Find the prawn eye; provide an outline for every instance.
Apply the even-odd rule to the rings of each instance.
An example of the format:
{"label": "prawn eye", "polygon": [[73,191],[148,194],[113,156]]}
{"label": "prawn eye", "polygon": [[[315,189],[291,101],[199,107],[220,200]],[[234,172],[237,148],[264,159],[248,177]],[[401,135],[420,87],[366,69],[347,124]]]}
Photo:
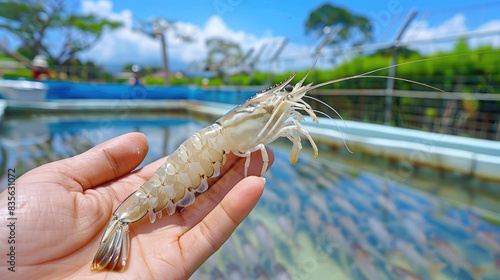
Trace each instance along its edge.
{"label": "prawn eye", "polygon": [[285,91],[288,92],[292,92],[293,90],[293,86],[289,84],[290,85],[285,86]]}
{"label": "prawn eye", "polygon": [[292,100],[292,95],[291,94],[287,94],[286,96],[286,100]]}

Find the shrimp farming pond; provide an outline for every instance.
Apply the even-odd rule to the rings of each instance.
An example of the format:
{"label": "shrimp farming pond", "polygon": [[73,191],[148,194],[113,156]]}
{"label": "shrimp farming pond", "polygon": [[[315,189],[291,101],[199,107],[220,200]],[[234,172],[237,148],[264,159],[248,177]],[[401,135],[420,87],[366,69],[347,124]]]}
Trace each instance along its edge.
{"label": "shrimp farming pond", "polygon": [[[267,181],[264,193],[256,208],[215,255],[206,261],[191,279],[500,279],[500,185],[452,173],[443,173],[423,167],[409,171],[399,176],[389,176],[391,171],[401,170],[402,166],[390,160],[356,153],[352,155],[342,148],[332,148],[326,144],[319,144],[320,156],[315,161],[311,148],[304,143],[304,149],[296,166],[287,161],[291,145],[285,141],[278,141],[271,146],[275,155],[275,162],[266,175]],[[138,131],[145,134],[149,142],[149,152],[141,166],[148,164],[174,151],[181,142],[212,121],[182,113],[148,112],[123,115],[59,114],[36,114],[28,116],[6,116],[3,122],[0,164],[2,173],[9,167],[15,167],[20,174],[45,163],[76,155],[102,142],[127,132]],[[6,181],[6,174],[2,174],[2,187]]]}

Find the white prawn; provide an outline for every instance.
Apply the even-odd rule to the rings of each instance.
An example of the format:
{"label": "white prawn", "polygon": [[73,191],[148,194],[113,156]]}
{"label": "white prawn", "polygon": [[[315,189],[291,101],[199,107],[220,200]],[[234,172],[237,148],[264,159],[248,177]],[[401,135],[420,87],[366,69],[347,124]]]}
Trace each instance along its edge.
{"label": "white prawn", "polygon": [[302,85],[307,76],[297,83],[295,87],[289,84],[296,74],[284,82],[257,94],[219,119],[212,125],[202,129],[181,144],[179,148],[167,158],[165,163],[155,172],[153,176],[136,191],[129,195],[114,212],[101,240],[100,245],[91,266],[91,270],[119,270],[124,268],[129,254],[129,224],[137,222],[149,213],[149,217],[152,223],[159,217],[165,208],[167,215],[172,215],[178,207],[187,207],[193,203],[197,193],[202,193],[208,189],[207,178],[220,176],[220,167],[225,163],[225,155],[230,152],[238,156],[246,158],[245,165],[245,177],[250,163],[250,154],[255,151],[261,151],[263,163],[261,175],[267,170],[269,159],[265,146],[280,137],[287,137],[294,143],[290,157],[291,163],[296,163],[302,147],[300,133],[304,134],[312,145],[317,158],[318,150],[312,138],[300,123],[305,118],[296,110],[304,110],[318,123],[318,119],[310,106],[300,99],[311,89],[311,85]]}
{"label": "white prawn", "polygon": [[[193,203],[197,193],[204,193],[208,188],[207,178],[220,176],[220,167],[225,163],[225,155],[230,152],[245,159],[245,176],[247,176],[251,152],[261,151],[263,162],[261,176],[267,170],[269,159],[265,146],[280,137],[287,137],[293,144],[289,159],[294,165],[297,161],[301,150],[301,133],[308,139],[317,158],[318,149],[310,134],[302,127],[303,115],[298,111],[305,111],[315,122],[319,122],[315,112],[302,98],[307,97],[318,100],[305,95],[309,91],[325,85],[345,80],[366,77],[389,78],[382,76],[366,76],[376,71],[397,66],[393,65],[365,73],[360,75],[333,80],[314,85],[304,83],[311,70],[294,87],[290,84],[295,74],[282,83],[260,92],[216,121],[214,124],[202,129],[181,144],[179,148],[167,158],[165,163],[155,172],[153,176],[136,191],[129,195],[114,212],[101,240],[100,245],[91,266],[91,270],[120,270],[125,267],[129,253],[129,224],[137,222],[148,214],[152,224],[165,208],[167,215],[172,215],[178,207],[187,207]],[[442,91],[437,88],[420,83],[399,78],[393,78],[423,85]],[[341,118],[333,108],[327,105],[332,110]]]}

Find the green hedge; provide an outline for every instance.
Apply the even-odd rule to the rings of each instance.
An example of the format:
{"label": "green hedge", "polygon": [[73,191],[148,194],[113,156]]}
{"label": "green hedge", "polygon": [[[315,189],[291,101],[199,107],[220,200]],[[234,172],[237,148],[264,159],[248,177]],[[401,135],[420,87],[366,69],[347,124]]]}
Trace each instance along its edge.
{"label": "green hedge", "polygon": [[3,73],[3,77],[6,79],[16,79],[21,78],[30,79],[32,78],[32,74],[31,70],[25,69],[16,69],[16,70]]}

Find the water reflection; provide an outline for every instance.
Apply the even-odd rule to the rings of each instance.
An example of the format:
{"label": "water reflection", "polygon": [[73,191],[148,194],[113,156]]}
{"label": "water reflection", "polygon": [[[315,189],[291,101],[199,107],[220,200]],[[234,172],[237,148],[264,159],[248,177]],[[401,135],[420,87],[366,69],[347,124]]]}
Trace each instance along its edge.
{"label": "water reflection", "polygon": [[[212,257],[193,275],[192,279],[497,279],[500,272],[500,226],[485,220],[472,208],[454,206],[434,196],[414,190],[408,186],[388,182],[378,175],[332,160],[315,160],[304,153],[294,167],[288,161],[288,151],[275,147],[276,161],[267,176],[266,189],[256,208],[216,254]],[[130,131],[142,131],[148,138],[150,149],[143,166],[175,150],[179,144],[205,124],[182,118],[156,116],[152,118],[129,118],[122,120],[99,118],[94,120],[50,119],[8,121],[4,125],[2,140],[2,167],[17,167],[20,174],[39,165],[78,154],[101,142]],[[2,187],[7,179],[2,173]]]}

